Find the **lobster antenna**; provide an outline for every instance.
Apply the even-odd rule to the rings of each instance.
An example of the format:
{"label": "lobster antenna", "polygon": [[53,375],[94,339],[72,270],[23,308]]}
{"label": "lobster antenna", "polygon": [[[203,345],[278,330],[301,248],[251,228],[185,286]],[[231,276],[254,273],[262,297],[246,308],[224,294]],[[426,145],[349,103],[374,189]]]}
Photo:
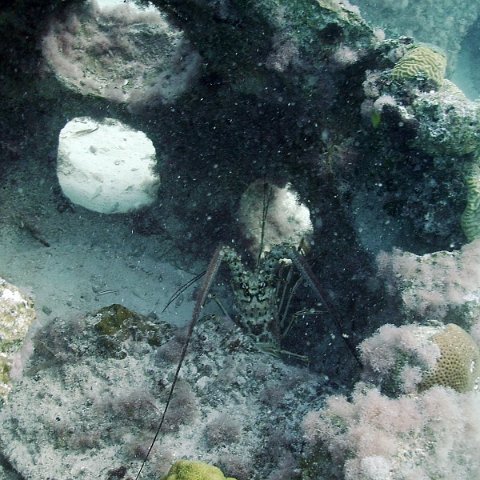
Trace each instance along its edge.
{"label": "lobster antenna", "polygon": [[206,273],[206,271],[204,271],[199,274],[198,274],[183,285],[178,288],[170,298],[169,300],[163,309],[162,309],[161,313],[165,312],[170,305],[186,290]]}
{"label": "lobster antenna", "polygon": [[308,284],[322,304],[324,304],[332,317],[335,324],[345,344],[359,365],[362,367],[363,365],[358,355],[354,345],[350,341],[346,335],[345,337],[343,326],[336,309],[327,299],[327,295],[323,293],[323,289],[314,273],[308,264],[296,250],[292,248],[290,254],[291,252],[292,259],[296,267],[297,267]]}
{"label": "lobster antenna", "polygon": [[259,264],[263,250],[264,244],[265,233],[266,223],[268,212],[269,207],[272,194],[272,190],[270,184],[266,180],[264,174],[263,187],[263,191],[262,214],[262,218],[260,242],[258,255],[257,260],[257,265]]}
{"label": "lobster antenna", "polygon": [[140,468],[134,480],[138,480],[162,429],[170,403],[172,399],[175,387],[179,377],[180,371],[184,362],[190,341],[192,337],[194,328],[200,316],[203,305],[207,299],[208,293],[218,270],[223,256],[221,246],[218,246],[215,251],[209,264],[198,296],[194,308],[192,316],[187,332],[187,336],[184,344],[182,348],[181,354],[163,412],[154,437],[144,458]]}

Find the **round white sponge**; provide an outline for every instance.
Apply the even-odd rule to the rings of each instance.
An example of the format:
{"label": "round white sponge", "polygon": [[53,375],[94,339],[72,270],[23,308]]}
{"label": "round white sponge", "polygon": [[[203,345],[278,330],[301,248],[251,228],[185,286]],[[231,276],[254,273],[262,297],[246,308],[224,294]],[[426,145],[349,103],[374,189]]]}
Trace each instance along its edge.
{"label": "round white sponge", "polygon": [[57,161],[57,176],[63,192],[72,202],[94,211],[102,213],[123,213],[133,211],[152,204],[156,198],[160,179],[155,170],[156,160],[155,149],[152,142],[143,132],[135,130],[114,119],[108,118],[98,121],[88,117],[78,117],[68,122],[60,132]]}
{"label": "round white sponge", "polygon": [[289,184],[282,188],[278,187],[263,180],[257,180],[250,184],[241,197],[238,215],[244,237],[251,242],[250,250],[255,257],[271,250],[273,246],[284,243],[297,247],[310,238],[313,232],[313,228],[308,207],[300,202],[298,195]]}

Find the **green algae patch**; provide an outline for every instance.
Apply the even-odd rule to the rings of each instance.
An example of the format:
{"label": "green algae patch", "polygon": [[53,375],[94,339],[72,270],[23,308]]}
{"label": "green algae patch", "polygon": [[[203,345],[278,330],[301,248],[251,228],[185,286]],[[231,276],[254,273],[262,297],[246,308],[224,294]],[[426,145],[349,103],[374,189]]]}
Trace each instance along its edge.
{"label": "green algae patch", "polygon": [[216,467],[203,462],[186,460],[179,460],[173,464],[168,473],[162,480],[236,480],[231,477],[225,477],[222,471]]}
{"label": "green algae patch", "polygon": [[123,349],[123,343],[130,341],[144,341],[153,347],[157,347],[164,343],[170,336],[171,328],[164,323],[158,323],[147,317],[132,311],[120,304],[113,304],[99,310],[95,315],[96,322],[93,327],[98,335],[98,340],[104,354],[121,358],[125,356]]}
{"label": "green algae patch", "polygon": [[137,314],[123,306],[118,304],[114,304],[103,308],[96,314],[101,318],[99,322],[95,324],[95,329],[99,334],[113,336],[123,332],[125,339],[128,335],[124,328],[127,326],[128,320],[139,320],[141,317]]}

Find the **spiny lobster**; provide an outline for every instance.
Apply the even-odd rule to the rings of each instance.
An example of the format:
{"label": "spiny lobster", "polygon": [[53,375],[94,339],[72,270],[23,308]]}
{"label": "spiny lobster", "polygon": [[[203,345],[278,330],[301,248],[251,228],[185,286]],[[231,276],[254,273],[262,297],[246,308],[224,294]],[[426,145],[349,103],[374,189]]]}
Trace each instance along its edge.
{"label": "spiny lobster", "polygon": [[278,272],[285,261],[291,261],[317,298],[318,302],[328,310],[347,347],[355,359],[360,364],[355,348],[344,333],[340,320],[335,308],[329,302],[317,278],[300,252],[289,244],[279,244],[274,246],[260,258],[253,270],[246,268],[241,257],[232,247],[218,245],[205,272],[198,276],[194,280],[204,275],[203,281],[197,297],[186,338],[162,415],[153,439],[135,479],[138,480],[161,431],[182,365],[196,324],[200,317],[203,306],[207,300],[219,268],[223,261],[229,267],[234,293],[235,301],[239,314],[235,321],[247,334],[255,338],[260,348],[271,353],[284,353],[281,349],[281,340],[283,335],[288,332],[289,324],[286,329],[285,316],[281,312],[284,296],[278,302]]}

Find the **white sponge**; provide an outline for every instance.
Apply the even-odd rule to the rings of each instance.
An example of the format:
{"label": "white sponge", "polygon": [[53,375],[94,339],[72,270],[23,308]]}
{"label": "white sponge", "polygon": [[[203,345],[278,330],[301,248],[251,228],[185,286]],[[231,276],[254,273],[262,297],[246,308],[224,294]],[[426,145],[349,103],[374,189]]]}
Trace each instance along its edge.
{"label": "white sponge", "polygon": [[124,213],[140,209],[153,203],[156,198],[160,179],[155,170],[156,162],[156,153],[152,142],[143,132],[135,130],[114,119],[108,118],[98,121],[88,117],[79,117],[69,121],[60,132],[57,161],[57,176],[63,192],[72,202],[94,211],[102,213]]}
{"label": "white sponge", "polygon": [[251,242],[250,249],[255,258],[271,250],[274,245],[285,243],[295,247],[299,246],[304,241],[308,241],[313,232],[313,228],[308,207],[300,202],[298,195],[289,184],[282,188],[261,180],[257,180],[250,184],[241,197],[238,215],[244,237]]}

